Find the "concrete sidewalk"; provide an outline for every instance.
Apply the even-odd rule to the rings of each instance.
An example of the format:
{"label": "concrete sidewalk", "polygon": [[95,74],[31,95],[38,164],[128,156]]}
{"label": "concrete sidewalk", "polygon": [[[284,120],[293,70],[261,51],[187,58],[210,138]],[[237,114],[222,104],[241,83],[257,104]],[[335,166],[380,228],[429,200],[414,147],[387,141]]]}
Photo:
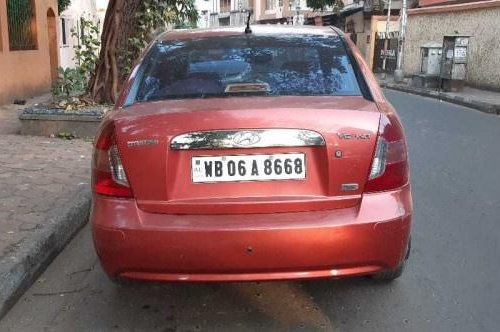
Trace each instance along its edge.
{"label": "concrete sidewalk", "polygon": [[384,81],[380,75],[376,75],[379,81],[381,87],[405,92],[433,98],[467,107],[473,108],[480,111],[493,114],[500,114],[500,92],[496,92],[477,89],[466,86],[462,92],[443,92],[438,90],[414,87],[409,85],[409,80],[405,80],[405,82],[399,83],[394,82],[392,76],[388,76]]}
{"label": "concrete sidewalk", "polygon": [[26,100],[26,105],[16,105],[14,104],[0,105],[0,135],[13,134],[17,134],[20,132],[21,124],[19,118],[19,116],[22,112],[27,106],[32,106],[40,103],[44,103],[48,102],[52,98],[50,94],[45,94],[43,95],[37,96],[30,98]]}
{"label": "concrete sidewalk", "polygon": [[87,222],[90,205],[90,159],[92,146],[90,141],[76,140],[69,141],[51,138],[10,135],[16,128],[16,121],[20,107],[16,105],[8,105],[0,108],[0,118],[3,124],[0,128],[0,319],[82,226]]}

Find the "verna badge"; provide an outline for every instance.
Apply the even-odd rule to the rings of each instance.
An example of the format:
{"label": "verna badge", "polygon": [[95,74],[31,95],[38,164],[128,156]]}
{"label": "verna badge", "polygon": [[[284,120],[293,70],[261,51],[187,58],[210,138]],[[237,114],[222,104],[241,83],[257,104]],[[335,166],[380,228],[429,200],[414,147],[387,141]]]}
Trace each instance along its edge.
{"label": "verna badge", "polygon": [[251,146],[259,142],[261,138],[260,137],[259,133],[250,131],[243,131],[235,134],[232,139],[235,145],[244,147]]}
{"label": "verna badge", "polygon": [[337,133],[337,135],[340,139],[351,140],[351,139],[362,140],[366,140],[370,139],[370,134],[368,133],[342,133],[341,132]]}
{"label": "verna badge", "polygon": [[158,144],[158,140],[156,139],[143,139],[145,140],[140,140],[128,141],[127,143],[127,147],[137,147],[151,145],[156,145]]}

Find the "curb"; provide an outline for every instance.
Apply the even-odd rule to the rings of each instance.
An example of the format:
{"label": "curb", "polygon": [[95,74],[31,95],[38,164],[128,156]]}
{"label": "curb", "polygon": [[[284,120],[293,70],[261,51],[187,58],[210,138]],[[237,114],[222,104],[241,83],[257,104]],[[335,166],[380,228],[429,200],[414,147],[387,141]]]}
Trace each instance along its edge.
{"label": "curb", "polygon": [[413,87],[403,86],[396,84],[391,83],[379,82],[381,87],[393,90],[400,91],[413,94],[436,99],[466,107],[472,108],[485,113],[491,114],[495,114],[500,115],[500,104],[493,104],[471,99],[469,99],[459,96],[450,96],[445,93],[440,92],[436,91],[431,91]]}
{"label": "curb", "polygon": [[0,320],[38,277],[73,237],[87,222],[89,217],[91,197],[89,187],[85,186],[84,188],[79,188],[70,200],[66,205],[53,211],[47,217],[43,222],[46,226],[42,234],[40,234],[35,238],[26,240],[27,246],[20,248],[15,257],[8,257],[0,262]]}

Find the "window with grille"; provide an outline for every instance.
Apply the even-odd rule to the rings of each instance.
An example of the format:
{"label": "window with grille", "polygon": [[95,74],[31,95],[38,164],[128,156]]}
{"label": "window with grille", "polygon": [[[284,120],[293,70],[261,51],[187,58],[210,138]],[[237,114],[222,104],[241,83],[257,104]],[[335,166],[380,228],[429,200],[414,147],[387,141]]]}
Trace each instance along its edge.
{"label": "window with grille", "polygon": [[11,50],[32,50],[37,49],[36,26],[36,19],[34,3],[32,0],[7,0],[7,14],[8,26],[9,46]]}

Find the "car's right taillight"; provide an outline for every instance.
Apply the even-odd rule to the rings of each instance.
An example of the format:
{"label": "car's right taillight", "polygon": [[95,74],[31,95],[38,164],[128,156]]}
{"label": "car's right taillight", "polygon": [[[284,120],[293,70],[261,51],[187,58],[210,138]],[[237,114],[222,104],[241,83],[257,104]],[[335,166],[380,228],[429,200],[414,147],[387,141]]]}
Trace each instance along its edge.
{"label": "car's right taillight", "polygon": [[398,119],[394,116],[390,116],[382,115],[380,123],[379,132],[369,176],[365,188],[365,192],[372,192],[392,190],[403,186],[408,183],[409,177],[409,170],[406,144],[402,127]]}
{"label": "car's right taillight", "polygon": [[129,198],[134,196],[128,182],[117,145],[114,127],[113,123],[108,123],[99,133],[94,148],[92,167],[92,187],[94,192],[98,194],[116,197]]}

